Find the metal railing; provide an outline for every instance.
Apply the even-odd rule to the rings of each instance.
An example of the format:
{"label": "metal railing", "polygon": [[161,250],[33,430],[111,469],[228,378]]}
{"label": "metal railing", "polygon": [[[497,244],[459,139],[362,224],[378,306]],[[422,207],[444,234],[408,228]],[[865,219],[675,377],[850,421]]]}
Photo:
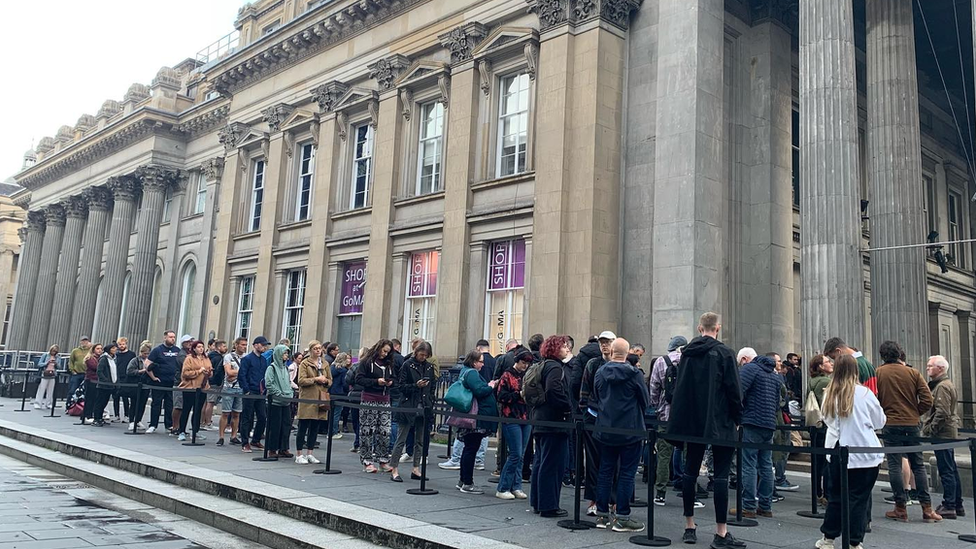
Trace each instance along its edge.
{"label": "metal railing", "polygon": [[236,52],[240,44],[240,30],[235,30],[230,33],[220,38],[206,47],[197,52],[196,59],[202,66],[197,70],[203,70],[208,65],[226,57]]}

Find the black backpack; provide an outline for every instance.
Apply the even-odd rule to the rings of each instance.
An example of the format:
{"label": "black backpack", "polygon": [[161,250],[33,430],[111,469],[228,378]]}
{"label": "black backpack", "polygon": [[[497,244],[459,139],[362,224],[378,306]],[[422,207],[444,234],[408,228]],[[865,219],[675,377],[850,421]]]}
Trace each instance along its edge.
{"label": "black backpack", "polygon": [[664,359],[667,366],[665,371],[663,392],[664,400],[669,404],[671,404],[673,399],[678,372],[677,367],[670,359],[668,355],[663,355],[662,358]]}

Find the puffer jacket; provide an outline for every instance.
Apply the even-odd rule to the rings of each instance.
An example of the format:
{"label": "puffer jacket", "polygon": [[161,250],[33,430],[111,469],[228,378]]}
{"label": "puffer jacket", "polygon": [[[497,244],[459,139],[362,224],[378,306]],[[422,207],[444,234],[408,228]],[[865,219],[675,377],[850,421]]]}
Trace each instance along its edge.
{"label": "puffer jacket", "polygon": [[775,373],[775,362],[771,357],[761,356],[742,367],[740,371],[743,410],[742,415],[742,424],[771,430],[776,428],[776,417],[780,409],[780,392],[784,385],[783,377]]}

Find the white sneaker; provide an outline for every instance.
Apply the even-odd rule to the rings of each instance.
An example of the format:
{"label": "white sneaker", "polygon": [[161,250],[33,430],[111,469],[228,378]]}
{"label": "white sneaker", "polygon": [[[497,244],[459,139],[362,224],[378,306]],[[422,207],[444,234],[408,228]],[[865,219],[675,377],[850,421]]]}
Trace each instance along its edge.
{"label": "white sneaker", "polygon": [[815,549],[834,549],[834,540],[823,537],[815,543]]}
{"label": "white sneaker", "polygon": [[44,409],[51,409],[51,405],[47,403],[46,402],[43,406]]}
{"label": "white sneaker", "polygon": [[474,465],[475,470],[477,470],[481,471],[485,470],[485,463],[483,462],[476,462],[475,467]]}
{"label": "white sneaker", "polygon": [[439,463],[438,466],[440,469],[449,470],[459,470],[461,465],[457,462],[450,461]]}
{"label": "white sneaker", "polygon": [[151,434],[155,432],[156,431],[156,427],[154,427],[150,426],[149,428],[145,430],[146,434]]}
{"label": "white sneaker", "polygon": [[587,507],[586,514],[588,516],[597,516],[597,509],[596,504],[593,504]]}
{"label": "white sneaker", "polygon": [[309,454],[306,456],[307,463],[312,464],[319,464],[322,462],[316,458],[311,454]]}
{"label": "white sneaker", "polygon": [[128,425],[128,430],[130,430],[130,431],[134,429],[135,425],[134,423],[130,422]]}
{"label": "white sneaker", "polygon": [[412,458],[408,453],[404,452],[400,457],[399,462],[401,463],[405,463],[412,460]]}
{"label": "white sneaker", "polygon": [[512,493],[517,499],[527,499],[528,497],[526,493],[521,490],[513,490]]}
{"label": "white sneaker", "polygon": [[94,419],[90,418],[89,419],[85,419],[84,422],[85,425],[91,425],[94,423]]}
{"label": "white sneaker", "polygon": [[145,430],[145,426],[140,422],[137,423],[137,428]]}
{"label": "white sneaker", "polygon": [[343,438],[342,437],[342,433],[340,432],[341,433],[336,433],[333,435],[333,439],[335,440]]}
{"label": "white sneaker", "polygon": [[33,403],[33,408],[36,410],[40,410],[41,408],[41,407],[40,403],[36,402]]}
{"label": "white sneaker", "polygon": [[502,492],[498,491],[500,492],[496,492],[495,497],[499,499],[506,500],[513,500],[517,497],[511,492]]}
{"label": "white sneaker", "polygon": [[301,465],[305,465],[309,463],[305,455],[299,455],[295,457],[295,463]]}
{"label": "white sneaker", "polygon": [[178,440],[181,441],[181,442],[186,440],[186,433],[180,433],[178,437]]}

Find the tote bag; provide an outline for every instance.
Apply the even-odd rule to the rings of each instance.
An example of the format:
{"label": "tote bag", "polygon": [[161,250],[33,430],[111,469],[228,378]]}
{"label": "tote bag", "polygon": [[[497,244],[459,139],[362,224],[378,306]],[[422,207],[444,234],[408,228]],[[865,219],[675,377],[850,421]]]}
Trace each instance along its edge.
{"label": "tote bag", "polygon": [[813,391],[808,392],[804,406],[805,425],[812,426],[819,424],[822,420],[822,414],[820,405]]}
{"label": "tote bag", "polygon": [[[475,430],[477,427],[477,420],[473,418],[465,418],[450,416],[446,422],[448,425],[460,429]],[[471,409],[467,412],[475,416],[478,412],[478,407],[477,400],[472,400]]]}
{"label": "tote bag", "polygon": [[445,394],[444,401],[458,411],[465,413],[469,413],[472,408],[473,396],[472,392],[464,385],[463,380],[465,375],[470,368],[463,368],[458,378],[449,388]]}

